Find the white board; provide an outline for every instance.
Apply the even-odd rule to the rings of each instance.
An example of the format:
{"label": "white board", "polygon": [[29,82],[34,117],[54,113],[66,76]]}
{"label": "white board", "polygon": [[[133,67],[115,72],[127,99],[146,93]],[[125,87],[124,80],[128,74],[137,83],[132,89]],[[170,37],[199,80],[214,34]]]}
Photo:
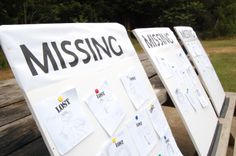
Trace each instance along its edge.
{"label": "white board", "polygon": [[[117,155],[132,154],[136,156],[138,151],[144,155],[159,155],[169,151],[165,147],[171,144],[174,150],[174,155],[181,155],[172,135],[171,132],[152,87],[139,60],[123,26],[118,24],[112,23],[88,24],[84,23],[82,24],[50,24],[28,25],[8,25],[0,27],[0,37],[1,45],[12,69],[16,79],[21,88],[24,92],[29,107],[51,155],[64,155],[68,156],[87,155],[91,156],[100,155]],[[159,133],[152,127],[157,124],[162,124],[166,127],[164,133]],[[141,103],[136,104],[134,100],[135,96],[139,96]],[[159,115],[152,115],[148,116],[148,111],[155,112]],[[154,120],[152,116],[160,116],[160,113],[162,117]],[[140,90],[145,92],[144,96],[140,96]],[[137,87],[136,83],[141,83],[141,89]],[[146,147],[143,149],[137,149],[137,146]],[[133,142],[137,138],[140,142]],[[146,143],[142,142],[145,137]],[[153,121],[158,121],[161,123],[151,122]],[[159,137],[158,134],[164,134]]]}
{"label": "white board", "polygon": [[198,154],[204,156],[208,154],[212,141],[216,128],[218,120],[213,108],[195,72],[185,54],[174,35],[172,31],[168,28],[146,28],[142,29],[138,29],[132,30],[141,45],[150,58],[152,63],[169,94],[182,119],[185,126],[190,136]]}
{"label": "white board", "polygon": [[207,54],[199,40],[195,32],[191,27],[178,26],[174,28],[178,36],[182,42],[190,57],[199,74],[201,81],[207,92],[211,100],[216,112],[219,117],[223,106],[225,97],[225,93],[217,75],[209,59]]}

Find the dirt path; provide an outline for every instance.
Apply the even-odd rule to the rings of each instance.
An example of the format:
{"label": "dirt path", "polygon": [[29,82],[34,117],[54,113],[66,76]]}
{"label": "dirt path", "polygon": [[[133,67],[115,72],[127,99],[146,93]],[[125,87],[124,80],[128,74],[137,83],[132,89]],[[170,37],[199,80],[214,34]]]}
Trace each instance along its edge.
{"label": "dirt path", "polygon": [[209,48],[205,48],[208,54],[209,53],[236,53],[236,47],[223,47],[225,48],[219,47],[215,48],[211,48],[207,47]]}

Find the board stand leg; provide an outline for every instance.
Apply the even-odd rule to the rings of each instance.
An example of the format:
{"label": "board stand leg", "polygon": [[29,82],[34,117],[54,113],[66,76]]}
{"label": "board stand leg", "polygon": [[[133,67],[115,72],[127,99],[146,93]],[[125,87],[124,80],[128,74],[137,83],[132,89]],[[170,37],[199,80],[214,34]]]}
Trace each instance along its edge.
{"label": "board stand leg", "polygon": [[[215,132],[211,145],[208,153],[207,156],[215,156],[219,142],[220,136],[222,129],[222,124],[221,124],[218,122]],[[196,152],[195,150],[194,156],[198,156],[197,150]]]}
{"label": "board stand leg", "polygon": [[230,98],[229,97],[225,97],[225,98],[222,109],[221,110],[220,114],[220,118],[224,118],[228,109]]}
{"label": "board stand leg", "polygon": [[208,156],[215,156],[216,154],[217,149],[219,142],[220,136],[222,129],[222,124],[221,124],[218,122],[215,132],[211,145],[208,153]]}

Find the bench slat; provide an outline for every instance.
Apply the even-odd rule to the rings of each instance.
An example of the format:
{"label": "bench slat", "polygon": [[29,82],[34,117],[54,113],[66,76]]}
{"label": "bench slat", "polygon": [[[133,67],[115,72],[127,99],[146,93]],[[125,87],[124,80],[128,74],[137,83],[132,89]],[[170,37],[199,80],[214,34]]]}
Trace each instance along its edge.
{"label": "bench slat", "polygon": [[0,127],[0,154],[5,155],[10,153],[20,148],[36,139],[40,137],[40,133],[31,115],[4,126]]}
{"label": "bench slat", "polygon": [[23,101],[24,99],[23,93],[22,92],[16,82],[15,79],[12,79],[8,80],[0,81],[0,108],[1,108],[16,102]]}
{"label": "bench slat", "polygon": [[15,103],[11,105],[9,105],[0,109],[0,127],[17,120],[25,117],[31,114],[29,110],[25,101],[21,101],[16,103]]}
{"label": "bench slat", "polygon": [[[6,155],[10,154],[11,156],[18,155],[36,155],[37,152],[39,156],[40,155],[49,155],[47,148],[33,119],[30,112],[24,99],[23,93],[20,89],[15,79],[0,81],[0,155]],[[155,92],[161,104],[163,104],[167,99],[167,93],[162,84],[146,54],[142,52],[139,57],[149,78],[151,82]]]}
{"label": "bench slat", "polygon": [[148,77],[149,78],[155,76],[153,75],[157,75],[156,72],[153,67],[150,61],[151,60],[145,60],[141,62],[143,66]]}
{"label": "bench slat", "polygon": [[8,155],[9,156],[50,156],[49,151],[48,151],[46,146],[42,138],[41,137],[28,144],[16,151]]}

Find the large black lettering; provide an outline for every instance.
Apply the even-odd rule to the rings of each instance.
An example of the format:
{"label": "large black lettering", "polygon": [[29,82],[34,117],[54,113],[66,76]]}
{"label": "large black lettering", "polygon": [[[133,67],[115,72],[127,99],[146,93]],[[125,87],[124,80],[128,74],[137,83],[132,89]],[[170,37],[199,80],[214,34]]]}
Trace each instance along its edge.
{"label": "large black lettering", "polygon": [[67,104],[70,104],[69,99],[70,98],[68,98],[63,101],[67,102]]}
{"label": "large black lettering", "polygon": [[88,39],[85,39],[86,42],[89,48],[93,55],[94,60],[97,61],[98,59],[93,49],[92,48]]}
{"label": "large black lettering", "polygon": [[174,41],[170,38],[168,33],[164,34],[164,37],[168,43],[173,43]]}
{"label": "large black lettering", "polygon": [[63,109],[64,108],[60,105],[56,107],[55,108],[59,114]]}
{"label": "large black lettering", "polygon": [[119,51],[115,51],[115,50],[112,45],[112,40],[117,41],[115,37],[111,36],[108,37],[109,46],[113,53],[117,56],[119,56],[123,54],[123,51],[120,45],[118,45]]}
{"label": "large black lettering", "polygon": [[164,44],[163,40],[162,39],[161,34],[157,34],[156,36],[158,39],[160,43],[160,46],[163,46]]}
{"label": "large black lettering", "polygon": [[58,70],[58,67],[54,58],[49,48],[47,43],[43,43],[42,45],[43,53],[43,64],[41,63],[40,62],[31,52],[24,44],[22,45],[20,45],[20,47],[23,53],[26,60],[28,66],[33,76],[38,75],[38,73],[35,68],[33,64],[33,61],[44,73],[48,73],[49,69],[48,68],[48,59],[50,60],[54,70]]}
{"label": "large black lettering", "polygon": [[[148,39],[144,37],[142,34],[142,36],[146,44],[148,46],[148,48],[151,48],[155,46],[153,45],[153,41],[149,38]],[[149,39],[149,40],[148,40]]]}
{"label": "large black lettering", "polygon": [[91,38],[91,40],[93,44],[96,49],[100,59],[102,59],[102,58],[99,48],[103,50],[107,55],[107,56],[111,57],[111,54],[109,50],[108,46],[104,37],[102,37],[103,42],[105,46],[105,48],[100,44],[93,38]]}
{"label": "large black lettering", "polygon": [[164,46],[165,44],[166,46],[167,42],[163,34],[160,34],[160,35],[161,40]]}
{"label": "large black lettering", "polygon": [[69,41],[62,41],[61,46],[62,50],[66,53],[74,57],[74,60],[71,62],[69,62],[70,66],[73,67],[77,65],[78,63],[78,56],[73,52],[67,49],[66,50],[66,45],[71,45],[71,42]]}
{"label": "large black lettering", "polygon": [[66,65],[64,60],[60,52],[57,47],[56,42],[51,42],[51,44],[58,57],[60,62],[63,69],[66,68]]}
{"label": "large black lettering", "polygon": [[153,35],[147,35],[147,36],[150,42],[151,40],[153,47],[156,47],[157,45],[153,37]]}
{"label": "large black lettering", "polygon": [[[153,34],[152,36],[155,42],[157,46],[160,46],[160,43],[158,39],[157,34]],[[157,42],[158,43],[156,43],[156,42]]]}
{"label": "large black lettering", "polygon": [[83,61],[84,64],[90,63],[89,62],[91,58],[90,54],[85,50],[80,47],[79,44],[83,44],[83,40],[79,39],[78,39],[76,40],[75,41],[75,47],[81,52],[85,54],[86,54],[86,58],[81,60]]}

